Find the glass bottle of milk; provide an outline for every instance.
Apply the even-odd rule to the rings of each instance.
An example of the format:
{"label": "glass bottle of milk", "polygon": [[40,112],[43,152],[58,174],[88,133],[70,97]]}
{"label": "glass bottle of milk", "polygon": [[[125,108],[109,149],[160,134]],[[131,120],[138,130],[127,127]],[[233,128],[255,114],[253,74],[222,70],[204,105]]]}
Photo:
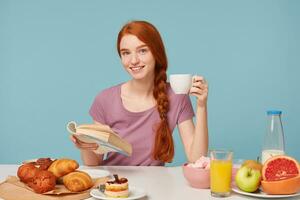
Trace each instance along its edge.
{"label": "glass bottle of milk", "polygon": [[284,135],[281,117],[282,112],[277,110],[269,110],[271,111],[267,111],[268,121],[268,125],[263,144],[262,151],[262,158],[261,160],[262,164],[271,157],[277,155],[282,155],[284,154],[285,146]]}

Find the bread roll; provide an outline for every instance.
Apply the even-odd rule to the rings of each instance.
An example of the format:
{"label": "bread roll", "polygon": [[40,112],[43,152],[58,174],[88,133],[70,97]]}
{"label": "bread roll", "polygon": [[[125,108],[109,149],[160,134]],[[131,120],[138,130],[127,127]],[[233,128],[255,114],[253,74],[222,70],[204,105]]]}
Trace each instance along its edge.
{"label": "bread roll", "polygon": [[54,189],[56,184],[56,177],[50,172],[46,170],[39,170],[39,171],[35,176],[33,179],[33,181],[28,183],[28,186],[32,188],[36,193],[44,193],[50,191]]}
{"label": "bread roll", "polygon": [[37,168],[36,168],[34,164],[23,164],[25,165],[21,165],[18,169],[17,174],[21,181],[25,183],[31,182],[37,173],[39,171],[41,171]]}
{"label": "bread roll", "polygon": [[39,167],[39,169],[43,170],[47,170],[49,167],[53,162],[50,158],[39,158],[36,162],[36,163]]}
{"label": "bread roll", "polygon": [[63,182],[66,188],[71,191],[74,192],[80,192],[88,189],[92,187],[93,186],[93,182],[91,177],[87,173],[80,171],[74,171],[76,172],[72,172],[63,177]]}
{"label": "bread roll", "polygon": [[69,173],[74,171],[79,167],[78,163],[74,160],[68,159],[58,159],[53,162],[48,169],[48,171],[52,172],[57,178],[59,178]]}

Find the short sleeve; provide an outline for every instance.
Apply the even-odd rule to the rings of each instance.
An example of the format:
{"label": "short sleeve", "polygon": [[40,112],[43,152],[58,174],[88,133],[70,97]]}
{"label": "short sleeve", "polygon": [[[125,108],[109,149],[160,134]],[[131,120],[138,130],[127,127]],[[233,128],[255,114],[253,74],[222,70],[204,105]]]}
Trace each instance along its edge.
{"label": "short sleeve", "polygon": [[192,104],[190,99],[188,95],[184,95],[181,102],[180,107],[179,115],[178,116],[177,124],[179,124],[184,121],[190,119],[194,117],[194,112]]}
{"label": "short sleeve", "polygon": [[94,119],[93,120],[103,124],[106,124],[105,116],[103,107],[104,101],[105,100],[101,97],[103,96],[100,92],[95,98],[89,111],[90,116]]}

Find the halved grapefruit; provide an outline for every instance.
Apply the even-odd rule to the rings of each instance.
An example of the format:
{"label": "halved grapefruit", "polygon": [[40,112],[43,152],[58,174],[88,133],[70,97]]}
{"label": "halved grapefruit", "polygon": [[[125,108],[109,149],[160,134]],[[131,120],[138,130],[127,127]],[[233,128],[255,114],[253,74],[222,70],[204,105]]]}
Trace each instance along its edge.
{"label": "halved grapefruit", "polygon": [[288,194],[292,194],[296,193],[300,191],[300,176],[299,176],[291,178],[277,181],[266,181],[262,180],[261,183],[262,188],[264,192],[268,194],[279,195]]}
{"label": "halved grapefruit", "polygon": [[284,155],[278,155],[280,156],[276,156],[272,157],[265,162],[263,166],[262,172],[263,180],[268,181],[273,181],[282,180],[298,176],[300,172],[300,167],[298,162],[294,158]]}
{"label": "halved grapefruit", "polygon": [[291,194],[296,193],[300,191],[300,167],[298,162],[294,158],[284,155],[276,156],[269,159],[264,163],[262,171],[263,180],[261,181],[261,185],[264,192],[268,194]]}

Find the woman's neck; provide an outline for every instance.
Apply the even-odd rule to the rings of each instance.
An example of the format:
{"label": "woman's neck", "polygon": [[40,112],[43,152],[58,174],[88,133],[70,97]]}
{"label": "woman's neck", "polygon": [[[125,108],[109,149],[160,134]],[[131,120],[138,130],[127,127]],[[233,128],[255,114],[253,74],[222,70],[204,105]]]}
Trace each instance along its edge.
{"label": "woman's neck", "polygon": [[131,95],[138,96],[142,98],[146,98],[154,96],[153,95],[154,84],[153,81],[147,80],[137,80],[133,79],[127,82],[128,84],[128,91],[130,91]]}
{"label": "woman's neck", "polygon": [[153,82],[151,81],[143,81],[145,82],[138,80],[130,80],[121,86],[121,95],[122,103],[125,108],[126,109],[131,112],[141,112],[149,109],[154,107],[156,105],[156,101],[153,96]]}

